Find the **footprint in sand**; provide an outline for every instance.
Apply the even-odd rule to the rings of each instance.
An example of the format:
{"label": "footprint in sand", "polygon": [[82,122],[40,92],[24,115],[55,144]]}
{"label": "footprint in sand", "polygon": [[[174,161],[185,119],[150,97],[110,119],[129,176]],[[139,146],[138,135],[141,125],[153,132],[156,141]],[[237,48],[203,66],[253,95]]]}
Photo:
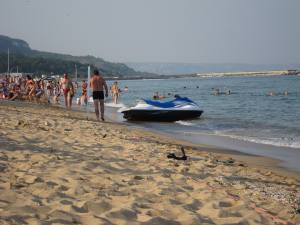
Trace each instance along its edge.
{"label": "footprint in sand", "polygon": [[58,191],[65,191],[69,190],[69,187],[62,185],[58,188]]}
{"label": "footprint in sand", "polygon": [[5,224],[29,224],[26,222],[26,218],[27,220],[28,218],[27,216],[13,215],[12,216],[2,217],[1,218],[2,221],[4,222],[4,221],[8,223],[2,223]]}
{"label": "footprint in sand", "polygon": [[88,213],[89,212],[87,207],[82,206],[84,207],[80,207],[73,205],[72,204],[72,208],[75,212],[80,213]]}
{"label": "footprint in sand", "polygon": [[154,218],[153,218],[145,222],[141,223],[141,225],[180,225],[182,224],[178,222],[173,220],[168,220],[161,217],[156,217]]}
{"label": "footprint in sand", "polygon": [[[70,213],[60,210],[55,210],[49,215],[50,219],[49,221],[46,221],[50,224],[75,224],[79,223],[80,219],[80,217],[76,215],[74,215]],[[47,224],[46,222],[45,224]]]}
{"label": "footprint in sand", "polygon": [[228,210],[221,210],[218,215],[220,218],[236,217],[242,217],[244,216],[240,213],[236,211]]}
{"label": "footprint in sand", "polygon": [[192,211],[194,212],[198,210],[203,206],[202,202],[198,201],[200,200],[195,199],[191,204],[184,205],[183,208],[185,208],[187,210]]}
{"label": "footprint in sand", "polygon": [[7,168],[7,165],[3,163],[0,163],[0,173],[5,172]]}
{"label": "footprint in sand", "polygon": [[225,208],[233,206],[232,205],[232,203],[224,201],[220,201],[219,203],[219,207]]}
{"label": "footprint in sand", "polygon": [[137,218],[137,213],[135,211],[128,209],[119,209],[121,210],[111,212],[105,216],[109,217],[107,218],[113,218],[120,219],[128,221],[136,220]]}
{"label": "footprint in sand", "polygon": [[68,200],[61,200],[60,203],[64,205],[73,205],[73,202]]}
{"label": "footprint in sand", "polygon": [[[209,217],[197,214],[196,213],[197,220],[197,224],[204,224],[215,225],[217,224],[213,222],[212,219],[209,218]],[[233,225],[243,225],[241,224],[230,224]],[[229,223],[228,225],[230,225]]]}
{"label": "footprint in sand", "polygon": [[179,201],[174,199],[169,199],[170,203],[173,205],[180,205],[183,203]]}
{"label": "footprint in sand", "polygon": [[31,200],[33,201],[31,202],[33,202],[38,206],[43,206],[43,203],[41,198],[37,196],[33,196]]}
{"label": "footprint in sand", "polygon": [[47,186],[51,188],[53,188],[57,186],[58,186],[58,184],[52,181],[48,181],[47,183],[46,181]]}
{"label": "footprint in sand", "polygon": [[83,205],[83,208],[87,210],[88,212],[92,212],[94,215],[98,215],[108,211],[112,209],[112,208],[111,204],[105,201],[98,202],[88,201]]}

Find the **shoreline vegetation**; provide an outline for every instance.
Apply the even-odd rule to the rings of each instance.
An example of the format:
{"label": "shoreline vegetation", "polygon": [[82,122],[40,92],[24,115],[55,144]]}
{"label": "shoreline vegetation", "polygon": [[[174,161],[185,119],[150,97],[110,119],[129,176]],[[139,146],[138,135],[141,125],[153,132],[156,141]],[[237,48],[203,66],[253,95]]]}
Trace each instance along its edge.
{"label": "shoreline vegetation", "polygon": [[[292,173],[276,166],[276,162],[267,158],[247,155],[215,149],[208,146],[194,145],[141,129],[110,122],[98,123],[92,115],[77,111],[70,111],[57,107],[33,103],[2,100],[0,106],[0,144],[0,221],[4,224],[37,224],[41,222],[69,224],[176,224],[300,224],[300,188],[299,173]],[[185,149],[188,160],[167,159],[169,152],[181,156],[181,147]]]}
{"label": "shoreline vegetation", "polygon": [[[64,54],[42,51],[31,49],[28,43],[24,40],[11,38],[0,34],[0,73],[21,71],[21,72],[34,75],[39,75],[44,74],[49,75],[53,75],[66,73],[73,74],[77,71],[79,79],[85,77],[87,72],[87,66],[90,65],[92,69],[97,67],[103,75],[110,77],[119,76],[117,77],[138,76],[150,76],[153,74],[149,73],[136,71],[123,63],[108,62],[101,58],[89,55],[83,56],[75,56],[68,54]],[[8,58],[10,58],[9,72],[7,71],[8,67]]]}

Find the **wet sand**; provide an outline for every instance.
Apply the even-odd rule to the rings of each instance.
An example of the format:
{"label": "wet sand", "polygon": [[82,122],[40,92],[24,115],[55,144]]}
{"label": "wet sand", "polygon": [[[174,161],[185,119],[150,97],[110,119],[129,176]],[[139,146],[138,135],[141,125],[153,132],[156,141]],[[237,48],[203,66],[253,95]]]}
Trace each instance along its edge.
{"label": "wet sand", "polygon": [[[277,167],[275,160],[243,154],[231,151],[224,152],[209,146],[191,144],[145,130],[109,122],[102,123],[95,121],[93,117],[83,112],[72,112],[59,108],[25,103],[0,101],[0,172],[0,224],[175,224],[300,224],[300,188],[299,175]],[[166,158],[169,152],[181,156],[181,146],[185,149],[189,160],[183,161]]]}

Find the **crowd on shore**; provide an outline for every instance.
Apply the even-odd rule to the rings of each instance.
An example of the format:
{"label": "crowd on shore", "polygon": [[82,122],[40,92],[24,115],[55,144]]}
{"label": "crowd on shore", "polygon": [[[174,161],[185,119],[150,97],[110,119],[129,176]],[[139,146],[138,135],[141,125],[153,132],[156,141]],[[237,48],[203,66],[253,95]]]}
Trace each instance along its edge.
{"label": "crowd on shore", "polygon": [[[46,78],[34,79],[29,75],[25,77],[21,76],[12,76],[6,75],[4,78],[0,79],[0,99],[11,100],[25,100],[35,102],[50,104],[50,103],[59,104],[62,98],[65,105],[66,109],[70,110],[72,108],[73,98],[77,95],[76,103],[79,105],[84,105],[86,106],[89,100],[88,91],[88,87],[90,87],[92,91],[92,101],[94,105],[97,119],[104,121],[104,97],[108,98],[108,87],[105,80],[100,74],[98,70],[95,70],[89,84],[84,80],[82,80],[80,86],[77,82],[73,82],[66,72],[63,77],[56,79],[51,77]],[[110,88],[112,99],[114,104],[118,103],[119,96],[121,91],[116,80]],[[81,93],[75,93],[81,90]]]}
{"label": "crowd on shore", "polygon": [[55,101],[59,100],[56,98],[59,97],[61,93],[60,88],[61,90],[61,80],[51,79],[33,79],[29,74],[25,77],[21,76],[13,76],[5,75],[0,81],[0,99],[13,100],[17,99],[19,100],[38,101],[48,103],[50,103],[51,98]]}
{"label": "crowd on shore", "polygon": [[[65,103],[66,108],[71,108],[74,96],[77,92],[82,91],[77,95],[78,97],[76,103],[79,105],[86,105],[88,101],[87,91],[88,87],[87,81],[83,80],[79,83],[77,82],[73,82],[69,77],[66,72],[62,78],[33,78],[29,75],[25,76],[14,76],[6,75],[0,78],[0,100],[25,100],[34,102],[59,104],[63,98]],[[115,81],[110,88],[112,98],[114,103],[117,104],[121,89],[119,89],[117,80]]]}

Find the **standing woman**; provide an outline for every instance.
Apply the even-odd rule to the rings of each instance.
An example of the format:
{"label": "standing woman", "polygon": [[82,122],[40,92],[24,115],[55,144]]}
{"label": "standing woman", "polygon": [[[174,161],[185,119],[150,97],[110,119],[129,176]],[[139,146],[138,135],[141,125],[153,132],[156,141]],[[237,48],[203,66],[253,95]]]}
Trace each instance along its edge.
{"label": "standing woman", "polygon": [[115,105],[116,104],[117,104],[120,92],[118,85],[118,83],[119,82],[115,81],[112,86],[111,89],[113,100]]}
{"label": "standing woman", "polygon": [[87,91],[88,85],[84,79],[82,82],[82,94],[79,102],[80,102],[81,105],[85,104],[86,106],[87,104]]}
{"label": "standing woman", "polygon": [[65,105],[67,109],[71,109],[72,103],[72,99],[74,95],[74,88],[72,82],[69,78],[67,73],[65,73],[61,83],[61,87],[63,91],[65,103]]}
{"label": "standing woman", "polygon": [[32,78],[30,77],[32,76],[27,75],[27,81],[25,86],[26,90],[26,94],[28,95],[29,101],[32,101],[34,99],[36,92],[36,85]]}

